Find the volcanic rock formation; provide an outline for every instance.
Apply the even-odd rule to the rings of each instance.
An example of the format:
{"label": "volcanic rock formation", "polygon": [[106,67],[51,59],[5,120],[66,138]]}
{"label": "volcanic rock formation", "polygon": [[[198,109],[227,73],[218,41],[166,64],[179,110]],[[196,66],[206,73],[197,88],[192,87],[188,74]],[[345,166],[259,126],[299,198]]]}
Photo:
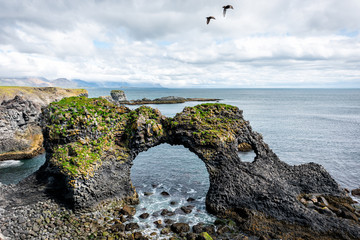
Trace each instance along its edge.
{"label": "volcanic rock formation", "polygon": [[112,99],[116,102],[120,102],[127,101],[126,95],[125,95],[124,91],[120,90],[113,90],[110,92]]}
{"label": "volcanic rock formation", "polygon": [[[183,145],[203,160],[209,173],[210,187],[206,197],[206,206],[208,211],[218,216],[234,218],[243,231],[285,239],[300,237],[308,239],[355,239],[360,236],[359,215],[351,206],[352,201],[322,166],[314,163],[292,166],[282,162],[263,140],[262,135],[252,130],[250,124],[243,119],[242,111],[233,106],[221,104],[204,104],[193,107],[187,107],[173,118],[164,117],[158,110],[143,106],[133,111],[125,107],[113,105],[104,99],[68,98],[52,104],[44,112],[46,127],[44,132],[47,155],[46,163],[38,173],[38,178],[44,180],[51,179],[51,188],[55,188],[65,202],[76,208],[88,208],[106,200],[129,200],[133,203],[137,201],[137,195],[130,179],[130,170],[134,159],[139,153],[164,142],[174,145]],[[253,162],[242,162],[237,153],[239,149],[248,150],[249,146],[257,154]],[[317,199],[325,199],[323,203],[318,203]]]}
{"label": "volcanic rock formation", "polygon": [[[229,217],[235,219],[242,230],[257,235],[268,236],[272,238],[293,239],[300,237],[308,239],[355,239],[360,236],[359,215],[351,206],[352,201],[322,166],[314,163],[292,166],[282,162],[263,140],[261,134],[253,131],[249,123],[243,119],[242,111],[233,106],[221,104],[204,104],[193,107],[187,107],[173,118],[164,117],[158,110],[143,106],[134,110],[121,106],[116,106],[103,99],[67,98],[52,104],[44,111],[45,126],[44,134],[48,160],[38,173],[38,178],[43,181],[48,181],[48,187],[55,190],[62,199],[76,209],[92,207],[103,201],[116,200],[137,201],[137,195],[130,178],[130,170],[134,159],[139,153],[164,142],[174,145],[183,145],[203,160],[209,173],[210,187],[206,197],[207,210],[220,217]],[[243,147],[253,149],[256,155],[254,162],[242,162],[237,153]],[[326,199],[321,203],[317,204],[318,199]]]}
{"label": "volcanic rock formation", "polygon": [[190,101],[205,102],[218,101],[222,99],[208,98],[188,98],[173,96],[162,97],[151,100],[152,99],[145,98],[133,100],[127,100],[125,93],[121,90],[111,90],[110,94],[112,95],[110,96],[102,96],[99,98],[105,99],[114,104],[119,105],[123,104],[128,105],[135,105],[156,104],[176,104],[188,102]]}
{"label": "volcanic rock formation", "polygon": [[76,89],[65,89],[49,87],[43,88],[19,87],[0,87],[0,99],[2,100],[0,106],[0,160],[19,159],[26,159],[34,157],[43,151],[43,139],[42,130],[40,123],[41,108],[46,106],[51,102],[59,100],[64,97],[84,95],[88,96],[86,90]]}

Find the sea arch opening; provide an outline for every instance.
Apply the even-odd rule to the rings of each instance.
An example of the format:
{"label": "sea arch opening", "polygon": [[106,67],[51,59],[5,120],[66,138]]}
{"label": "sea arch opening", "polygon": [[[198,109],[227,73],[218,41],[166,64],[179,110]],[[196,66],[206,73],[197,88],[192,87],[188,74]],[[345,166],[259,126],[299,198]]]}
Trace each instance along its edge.
{"label": "sea arch opening", "polygon": [[194,153],[182,145],[172,145],[165,143],[150,148],[146,151],[140,152],[133,161],[133,165],[130,171],[130,178],[139,196],[139,204],[136,206],[137,212],[134,219],[140,218],[142,214],[146,213],[150,216],[145,220],[139,221],[146,225],[151,225],[153,230],[157,229],[153,222],[159,220],[163,222],[168,219],[178,222],[183,222],[187,223],[191,226],[201,222],[212,222],[216,219],[206,211],[205,203],[206,195],[210,187],[209,174],[203,161]]}

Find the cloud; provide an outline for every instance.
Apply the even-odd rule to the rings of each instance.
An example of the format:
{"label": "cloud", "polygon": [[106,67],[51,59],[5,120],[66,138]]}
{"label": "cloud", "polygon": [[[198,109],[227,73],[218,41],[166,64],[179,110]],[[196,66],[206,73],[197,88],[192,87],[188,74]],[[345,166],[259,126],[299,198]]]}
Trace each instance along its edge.
{"label": "cloud", "polygon": [[[86,80],[144,82],[159,83],[168,87],[237,87],[340,86],[343,81],[348,86],[360,87],[360,14],[360,2],[356,0],[337,1],[333,0],[321,0],[317,1],[301,0],[288,1],[282,0],[232,1],[235,10],[229,10],[225,18],[222,15],[222,6],[228,3],[216,0],[200,1],[180,0],[167,1],[159,0],[150,2],[145,0],[127,1],[123,0],[61,1],[51,1],[39,0],[29,1],[5,0],[0,2],[0,72],[1,76],[33,76],[79,78]],[[211,15],[217,19],[206,25],[205,17]]]}

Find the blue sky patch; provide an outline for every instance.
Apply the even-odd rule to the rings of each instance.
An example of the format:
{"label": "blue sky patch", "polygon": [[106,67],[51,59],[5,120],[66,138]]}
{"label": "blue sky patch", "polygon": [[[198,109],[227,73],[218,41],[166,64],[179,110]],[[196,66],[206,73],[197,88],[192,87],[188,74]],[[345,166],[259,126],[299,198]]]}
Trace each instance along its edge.
{"label": "blue sky patch", "polygon": [[101,41],[95,40],[93,40],[93,43],[96,48],[103,49],[108,49],[112,48],[113,44],[111,43]]}
{"label": "blue sky patch", "polygon": [[339,35],[350,37],[355,37],[359,35],[359,31],[353,31],[345,29],[343,29],[339,31],[338,34]]}

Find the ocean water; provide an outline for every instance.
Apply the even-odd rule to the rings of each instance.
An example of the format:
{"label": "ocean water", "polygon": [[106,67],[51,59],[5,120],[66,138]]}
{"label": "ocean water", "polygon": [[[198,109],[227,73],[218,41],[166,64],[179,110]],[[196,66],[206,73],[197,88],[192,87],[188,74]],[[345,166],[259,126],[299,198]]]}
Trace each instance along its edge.
{"label": "ocean water", "polygon": [[30,160],[16,160],[0,161],[0,182],[4,184],[10,184],[19,182],[19,181],[35,172],[35,171],[39,169],[40,166],[44,164],[45,160],[45,154],[42,154]]}
{"label": "ocean water", "polygon": [[[352,189],[360,187],[360,89],[124,89],[128,99],[154,98],[168,96],[220,98],[222,103],[234,105],[243,110],[245,120],[249,120],[253,130],[261,133],[265,140],[282,161],[295,165],[311,162],[320,163],[342,187]],[[140,203],[135,220],[139,220],[144,228],[155,229],[151,222],[160,218],[152,216],[146,221],[137,218],[142,212],[156,213],[164,208],[174,211],[181,206],[191,204],[195,206],[193,211],[189,216],[179,215],[175,216],[181,220],[186,219],[191,225],[199,221],[211,222],[214,218],[205,211],[205,196],[209,186],[208,175],[203,162],[194,154],[182,146],[171,146],[167,144],[162,144],[138,155],[135,160],[131,172],[131,178],[140,196]],[[6,162],[0,164],[0,181],[4,183],[15,183],[39,167],[44,161],[44,155],[32,160],[24,161]],[[186,106],[194,106],[200,102],[189,102],[182,104],[149,105],[157,108],[165,115],[171,117],[182,110]],[[109,95],[111,89],[89,89],[89,97]],[[255,155],[251,153],[245,153],[239,157],[245,161],[252,161]],[[30,171],[22,171],[28,164],[37,166]],[[170,196],[165,198],[159,193],[163,191],[169,192]],[[189,197],[195,198],[195,202],[189,203],[185,200]],[[153,193],[145,197],[144,193]],[[172,201],[176,201],[175,205],[170,205]]]}

